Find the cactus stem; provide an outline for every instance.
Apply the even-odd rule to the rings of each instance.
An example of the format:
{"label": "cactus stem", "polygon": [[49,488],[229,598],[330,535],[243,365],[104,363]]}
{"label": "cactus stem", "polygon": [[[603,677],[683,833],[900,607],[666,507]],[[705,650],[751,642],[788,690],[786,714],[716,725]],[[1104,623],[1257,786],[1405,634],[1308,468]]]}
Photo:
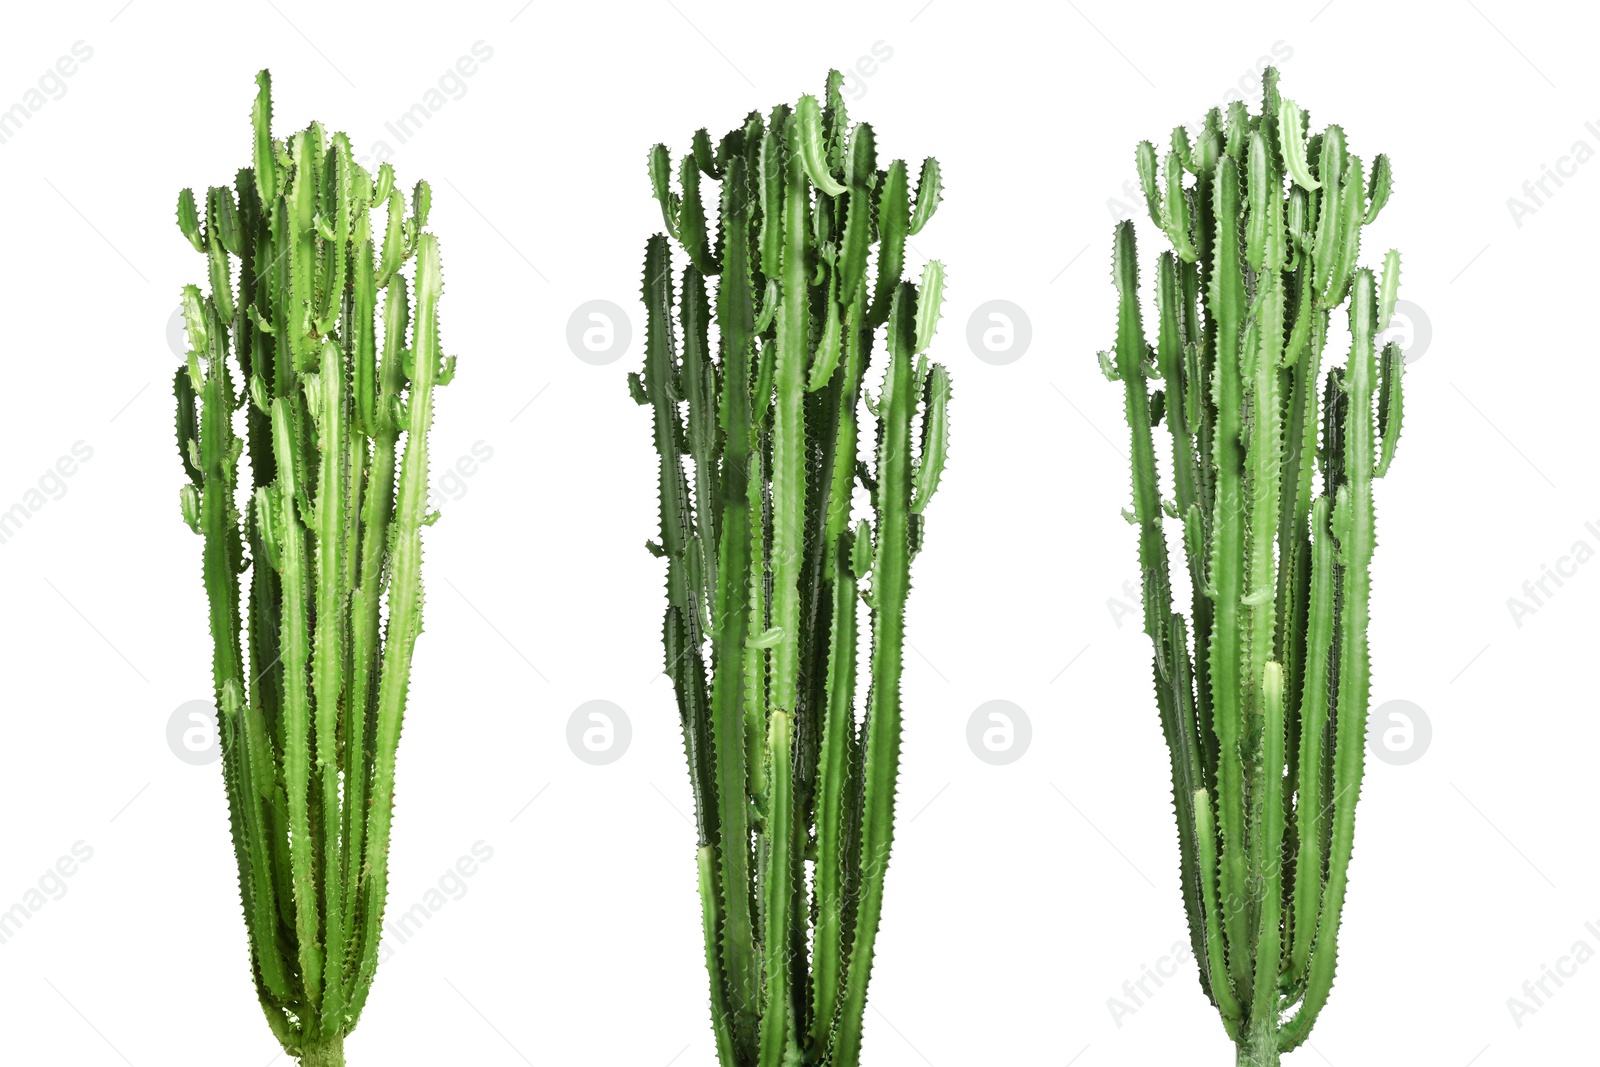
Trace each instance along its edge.
{"label": "cactus stem", "polygon": [[[348,138],[314,124],[280,142],[271,137],[271,79],[263,70],[251,114],[253,166],[237,171],[235,187],[211,187],[202,213],[191,191],[178,197],[179,232],[205,259],[210,292],[185,286],[182,303],[191,352],[175,379],[176,429],[185,479],[180,502],[184,522],[201,534],[224,782],[257,993],[270,1027],[284,1048],[309,1065],[343,1064],[343,1038],[357,1023],[372,983],[385,902],[395,757],[421,612],[421,528],[437,517],[427,512],[427,447],[434,391],[454,369],[438,350],[437,305],[441,290],[437,241],[425,230],[429,188],[418,182],[409,219],[386,165],[377,182],[353,160]],[[392,213],[379,278],[367,212],[386,196]],[[404,262],[416,260],[417,318],[409,318]],[[380,365],[376,289],[386,287]],[[246,468],[253,484],[237,485]]]}
{"label": "cactus stem", "polygon": [[343,1035],[338,1035],[327,1040],[305,1046],[299,1056],[301,1067],[344,1067],[345,1063]]}
{"label": "cactus stem", "polygon": [[[924,355],[938,322],[945,269],[932,262],[919,287],[901,278],[907,236],[929,222],[942,196],[938,162],[924,161],[913,204],[903,160],[879,170],[871,127],[848,124],[840,74],[832,72],[824,96],[752,116],[715,144],[702,129],[678,169],[678,192],[666,147],[651,149],[648,174],[668,232],[647,241],[644,292],[647,315],[645,366],[628,384],[634,399],[652,409],[661,526],[651,551],[667,561],[665,652],[679,710],[695,800],[702,921],[718,1060],[723,1067],[858,1066],[868,986],[891,846],[901,731],[900,680],[910,569],[948,459],[950,378]],[[879,400],[869,394],[875,326],[888,323],[889,346]],[[870,689],[856,692],[861,631],[871,632]],[[681,299],[673,301],[673,243],[683,255]],[[705,180],[722,183],[720,197],[701,196]]]}
{"label": "cactus stem", "polygon": [[[1115,356],[1099,355],[1104,376],[1122,384],[1131,442],[1134,523],[1160,719],[1169,746],[1183,895],[1204,990],[1216,1005],[1243,1067],[1270,1065],[1305,1040],[1332,988],[1362,770],[1369,684],[1368,614],[1374,534],[1373,482],[1391,469],[1404,415],[1402,352],[1374,342],[1398,299],[1399,254],[1387,254],[1380,284],[1372,270],[1358,266],[1361,232],[1391,195],[1388,157],[1378,156],[1370,177],[1336,125],[1307,140],[1304,112],[1277,92],[1277,71],[1267,70],[1260,114],[1235,100],[1224,117],[1214,110],[1193,144],[1181,128],[1159,172],[1153,144],[1141,141],[1134,158],[1152,218],[1173,247],[1160,257],[1155,289],[1159,325],[1152,369],[1141,316],[1133,223],[1117,224],[1112,271],[1118,302]],[[1191,619],[1173,611],[1165,520],[1178,521],[1194,594]],[[1348,300],[1352,344],[1344,366],[1322,367],[1330,313]],[[1163,420],[1172,438],[1170,503],[1163,500],[1151,433]],[[1197,178],[1191,190],[1181,185],[1180,170]]]}

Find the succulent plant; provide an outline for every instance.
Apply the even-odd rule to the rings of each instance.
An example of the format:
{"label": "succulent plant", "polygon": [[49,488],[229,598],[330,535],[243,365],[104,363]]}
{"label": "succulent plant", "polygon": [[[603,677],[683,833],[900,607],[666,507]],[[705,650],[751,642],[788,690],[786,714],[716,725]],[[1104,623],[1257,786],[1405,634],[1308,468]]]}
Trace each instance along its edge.
{"label": "succulent plant", "polygon": [[[1242,102],[1211,112],[1194,142],[1180,125],[1158,170],[1154,145],[1140,143],[1135,158],[1152,220],[1169,238],[1155,270],[1156,345],[1148,346],[1140,312],[1134,226],[1117,226],[1112,274],[1119,298],[1116,349],[1100,356],[1106,377],[1123,384],[1132,444],[1132,524],[1138,527],[1145,628],[1153,643],[1156,698],[1170,751],[1185,904],[1202,985],[1239,1050],[1239,1064],[1269,1065],[1305,1040],[1332,988],[1362,772],[1369,691],[1369,569],[1375,542],[1373,482],[1390,467],[1401,429],[1403,356],[1398,345],[1376,346],[1396,301],[1400,255],[1390,250],[1380,276],[1357,265],[1361,231],[1387,203],[1392,181],[1388,158],[1379,154],[1368,170],[1335,124],[1307,140],[1305,113],[1277,92],[1278,71],[1266,70],[1262,113],[1252,116]],[[1187,563],[1191,614],[1174,610],[1167,537],[1169,518]],[[1344,366],[1322,366],[1331,316],[1345,304],[1352,346]],[[1174,496],[1163,500],[1152,428],[1166,421]]]}
{"label": "succulent plant", "polygon": [[[923,541],[926,505],[939,484],[947,453],[949,376],[925,357],[943,300],[944,268],[930,261],[918,286],[901,278],[906,240],[929,220],[940,198],[939,164],[928,158],[913,193],[903,160],[879,169],[872,127],[848,124],[838,72],[831,72],[823,104],[809,96],[748,119],[714,145],[703,128],[675,169],[663,144],[650,151],[649,172],[667,232],[647,242],[643,286],[648,322],[644,369],[629,378],[635,400],[651,408],[659,461],[660,539],[648,547],[667,562],[664,669],[674,682],[696,807],[699,877],[715,1042],[723,1067],[859,1063],[866,995],[891,843],[901,727],[900,683],[910,565]],[[857,699],[857,639],[870,628],[869,693]],[[887,356],[876,397],[869,383],[875,331],[885,327]],[[677,296],[669,235],[684,253]],[[721,183],[709,215],[701,179]],[[864,423],[876,458],[860,456]]]}
{"label": "succulent plant", "polygon": [[[425,230],[431,196],[426,182],[416,186],[410,215],[387,162],[374,177],[353,161],[349,140],[314,123],[283,141],[272,138],[270,76],[262,70],[253,111],[254,165],[238,171],[235,188],[211,187],[202,210],[189,188],[178,197],[179,229],[208,263],[209,293],[191,284],[182,291],[189,352],[175,379],[178,449],[188,480],[180,494],[183,517],[203,539],[203,571],[213,649],[213,682],[231,827],[256,988],[270,1026],[287,1052],[316,1067],[343,1064],[343,1040],[357,1023],[374,979],[385,899],[396,754],[422,607],[421,530],[437,516],[427,510],[427,443],[435,387],[449,382],[455,365],[439,348],[440,259],[436,238]],[[381,203],[388,208],[383,233],[373,231],[367,212]],[[413,260],[414,309],[403,266]],[[241,498],[241,460],[250,478]]]}

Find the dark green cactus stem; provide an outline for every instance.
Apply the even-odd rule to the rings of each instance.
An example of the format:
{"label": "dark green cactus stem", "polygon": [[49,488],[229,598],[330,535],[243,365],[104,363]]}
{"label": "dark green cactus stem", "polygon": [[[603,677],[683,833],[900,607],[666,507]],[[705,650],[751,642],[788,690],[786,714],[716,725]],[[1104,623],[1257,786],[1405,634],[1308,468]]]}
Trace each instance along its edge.
{"label": "dark green cactus stem", "polygon": [[[343,1065],[343,1038],[357,1025],[375,974],[385,900],[395,762],[415,641],[421,629],[421,529],[438,517],[427,506],[427,441],[435,389],[454,373],[438,344],[439,252],[426,224],[428,188],[419,182],[409,218],[387,163],[375,178],[354,162],[348,138],[313,125],[282,142],[271,138],[270,77],[262,71],[252,115],[255,167],[239,170],[235,187],[208,190],[204,222],[188,188],[178,196],[178,227],[207,261],[209,293],[188,285],[182,295],[190,352],[175,380],[178,448],[188,482],[179,494],[184,518],[203,538],[203,576],[208,602],[224,777],[257,993],[271,1028],[288,1053],[315,1067]],[[367,213],[381,203],[390,212],[380,250]],[[413,258],[416,307],[412,315],[402,265]],[[238,486],[239,461],[248,459],[251,485]],[[380,331],[377,298],[385,290]]]}
{"label": "dark green cactus stem", "polygon": [[[938,164],[927,159],[913,194],[903,160],[879,170],[871,127],[849,126],[837,71],[821,101],[809,97],[748,120],[715,144],[700,130],[674,176],[666,146],[651,149],[648,174],[668,232],[647,243],[643,288],[647,320],[645,367],[629,381],[636,400],[651,407],[659,466],[660,532],[650,550],[667,560],[666,670],[674,683],[696,807],[697,861],[715,1042],[722,1067],[856,1066],[891,843],[901,727],[900,682],[910,564],[922,542],[925,507],[940,483],[948,451],[949,375],[923,356],[935,330],[945,277],[941,264],[928,263],[920,287],[901,278],[906,238],[930,220],[942,192]],[[871,628],[870,689],[863,704],[857,693],[857,643],[862,628]],[[879,375],[870,374],[876,326],[886,326],[887,360]],[[872,460],[861,458],[862,418],[876,441]],[[671,241],[684,252],[676,300]],[[702,195],[702,179],[722,182],[719,196]],[[866,390],[881,380],[876,404]]]}
{"label": "dark green cactus stem", "polygon": [[[1374,221],[1392,191],[1391,163],[1379,155],[1368,173],[1336,125],[1307,140],[1301,109],[1277,94],[1277,71],[1268,69],[1260,115],[1239,104],[1210,114],[1194,143],[1180,126],[1163,161],[1150,141],[1139,144],[1134,161],[1154,221],[1172,247],[1160,256],[1154,284],[1159,329],[1153,351],[1144,338],[1133,222],[1118,224],[1112,263],[1119,310],[1115,354],[1100,354],[1106,377],[1122,383],[1131,441],[1133,506],[1128,519],[1138,527],[1146,631],[1153,642],[1157,705],[1169,748],[1180,845],[1180,879],[1201,980],[1245,1066],[1264,1067],[1304,1041],[1331,992],[1363,764],[1369,682],[1367,632],[1374,521],[1372,484],[1392,463],[1403,417],[1403,355],[1395,344],[1377,352],[1375,339],[1394,310],[1400,255],[1388,252],[1380,279],[1357,265],[1361,227]],[[1167,519],[1178,522],[1192,600],[1189,617],[1174,608]],[[1352,344],[1345,366],[1322,369],[1331,313],[1347,301]],[[1172,499],[1163,501],[1153,427],[1165,420],[1171,440]]]}

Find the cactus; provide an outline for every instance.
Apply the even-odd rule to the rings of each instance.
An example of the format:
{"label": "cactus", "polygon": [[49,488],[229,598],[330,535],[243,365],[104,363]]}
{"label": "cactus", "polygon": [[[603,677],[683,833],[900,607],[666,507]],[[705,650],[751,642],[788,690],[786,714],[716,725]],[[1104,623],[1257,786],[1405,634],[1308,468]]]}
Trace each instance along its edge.
{"label": "cactus", "polygon": [[[353,161],[349,138],[314,123],[283,141],[271,137],[270,75],[262,70],[253,111],[254,165],[238,171],[235,186],[208,189],[203,212],[189,188],[178,197],[179,229],[208,262],[209,294],[187,285],[182,298],[190,351],[175,377],[178,449],[188,480],[179,493],[183,518],[201,536],[224,780],[256,989],[272,1031],[289,1054],[318,1067],[343,1064],[343,1040],[358,1021],[375,974],[385,898],[396,756],[415,641],[421,629],[421,530],[438,516],[427,507],[427,443],[435,386],[449,382],[455,362],[440,355],[437,321],[441,284],[438,241],[425,231],[431,193],[418,182],[410,216],[386,162],[374,177]],[[385,233],[373,233],[367,212],[380,203],[388,206]],[[414,310],[401,265],[414,257]],[[248,460],[249,487],[240,500],[240,459]]]}
{"label": "cactus", "polygon": [[[929,220],[941,196],[938,164],[927,159],[913,193],[900,159],[879,170],[872,127],[848,124],[838,72],[830,72],[822,104],[812,96],[756,114],[714,145],[702,129],[677,167],[678,191],[666,146],[651,149],[648,169],[667,232],[647,241],[642,291],[648,317],[645,365],[629,379],[635,401],[651,408],[659,461],[660,539],[648,548],[668,562],[664,668],[674,684],[695,800],[699,879],[715,1042],[722,1067],[858,1064],[867,987],[891,844],[901,728],[900,681],[910,564],[923,542],[925,508],[939,484],[947,453],[950,381],[944,366],[926,361],[945,285],[942,265],[928,263],[919,286],[901,279],[906,239]],[[864,613],[871,635],[869,693],[857,700],[857,640]],[[876,330],[885,326],[887,359],[876,399],[867,380]],[[859,459],[864,405],[875,423],[876,460]],[[670,235],[687,259],[675,301]],[[701,178],[721,183],[709,216]],[[872,514],[851,522],[858,493]]]}
{"label": "cactus", "polygon": [[[1132,444],[1132,523],[1138,527],[1145,628],[1153,643],[1156,699],[1170,752],[1184,900],[1201,983],[1239,1049],[1239,1065],[1266,1066],[1304,1041],[1331,991],[1362,770],[1369,689],[1368,605],[1374,544],[1373,479],[1387,472],[1400,433],[1403,359],[1397,344],[1375,350],[1376,338],[1393,313],[1400,255],[1389,251],[1380,276],[1357,266],[1361,227],[1375,219],[1390,195],[1390,162],[1380,154],[1368,174],[1336,125],[1306,140],[1303,112],[1277,92],[1278,72],[1268,69],[1259,116],[1237,101],[1225,116],[1213,109],[1195,141],[1179,126],[1158,172],[1154,146],[1141,142],[1135,157],[1151,216],[1173,246],[1156,264],[1156,347],[1147,345],[1140,311],[1134,229],[1127,220],[1116,227],[1113,272],[1118,301],[1116,349],[1100,356],[1107,378],[1123,383]],[[1174,609],[1165,518],[1172,518],[1184,551],[1192,602],[1189,618]],[[1346,303],[1352,345],[1345,365],[1322,371],[1330,315]],[[1174,496],[1163,500],[1152,429],[1164,420],[1171,435]]]}

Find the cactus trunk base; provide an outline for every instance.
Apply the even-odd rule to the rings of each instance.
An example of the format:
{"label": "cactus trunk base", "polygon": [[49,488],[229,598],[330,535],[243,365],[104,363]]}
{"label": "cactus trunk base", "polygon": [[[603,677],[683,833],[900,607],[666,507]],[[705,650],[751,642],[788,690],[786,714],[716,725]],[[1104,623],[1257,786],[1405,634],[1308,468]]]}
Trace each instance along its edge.
{"label": "cactus trunk base", "polygon": [[1279,1067],[1280,1057],[1278,1046],[1278,1033],[1269,1020],[1253,1026],[1243,1035],[1244,1039],[1238,1046],[1237,1067]]}
{"label": "cactus trunk base", "polygon": [[345,1067],[345,1060],[343,1048],[344,1035],[338,1035],[322,1043],[306,1046],[302,1051],[300,1057],[301,1067]]}

